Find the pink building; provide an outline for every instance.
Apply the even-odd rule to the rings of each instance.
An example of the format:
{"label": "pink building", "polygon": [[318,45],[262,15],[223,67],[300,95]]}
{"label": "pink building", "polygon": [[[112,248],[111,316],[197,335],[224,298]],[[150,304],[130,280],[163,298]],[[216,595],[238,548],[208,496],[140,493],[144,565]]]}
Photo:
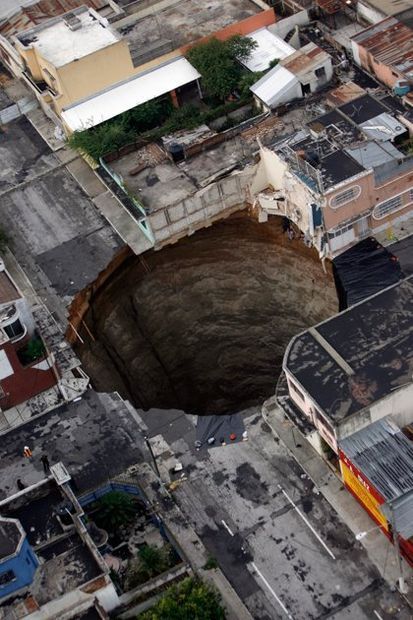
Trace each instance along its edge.
{"label": "pink building", "polygon": [[270,215],[287,216],[302,232],[307,243],[316,247],[321,258],[333,258],[365,237],[390,229],[395,222],[411,217],[413,206],[413,157],[406,152],[403,145],[409,137],[407,128],[394,110],[387,104],[365,93],[315,119],[301,130],[277,143],[271,148],[261,147],[261,161],[251,188],[260,221],[264,221]]}
{"label": "pink building", "polygon": [[379,79],[384,84],[390,88],[401,86],[401,83],[408,83],[411,79],[413,67],[412,44],[412,29],[394,17],[387,17],[386,19],[370,26],[356,35],[352,39],[352,49],[355,62]]}

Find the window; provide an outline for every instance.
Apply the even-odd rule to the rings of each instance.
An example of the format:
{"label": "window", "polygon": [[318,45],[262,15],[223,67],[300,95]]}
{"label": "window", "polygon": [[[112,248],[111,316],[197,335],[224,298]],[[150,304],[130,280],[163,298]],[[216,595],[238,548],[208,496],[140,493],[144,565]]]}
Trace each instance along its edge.
{"label": "window", "polygon": [[328,236],[330,240],[331,239],[341,236],[350,230],[354,229],[353,228],[353,224],[350,224],[337,230],[336,231],[328,232]]}
{"label": "window", "polygon": [[295,384],[290,381],[288,381],[289,386],[298,397],[303,401],[305,401],[305,398],[303,393],[297,388]]}
{"label": "window", "polygon": [[11,570],[0,573],[0,587],[3,587],[7,585],[11,582],[16,579],[14,572]]}
{"label": "window", "polygon": [[359,197],[361,193],[361,189],[360,186],[354,186],[334,196],[330,200],[330,206],[334,208],[338,208]]}
{"label": "window", "polygon": [[376,219],[381,219],[385,217],[389,214],[402,208],[403,208],[402,197],[399,195],[381,203],[375,206],[373,210],[373,217]]}
{"label": "window", "polygon": [[315,73],[316,77],[321,78],[326,76],[326,71],[324,67],[320,67],[315,70]]}
{"label": "window", "polygon": [[21,336],[25,333],[25,329],[18,318],[17,320],[10,324],[4,327],[3,329],[7,335],[11,340],[15,338],[17,338]]}

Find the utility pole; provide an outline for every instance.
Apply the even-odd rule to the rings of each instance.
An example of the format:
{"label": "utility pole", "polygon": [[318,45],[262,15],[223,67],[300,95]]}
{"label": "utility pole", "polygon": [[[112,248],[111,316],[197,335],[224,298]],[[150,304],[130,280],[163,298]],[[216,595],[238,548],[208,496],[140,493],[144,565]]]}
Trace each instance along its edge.
{"label": "utility pole", "polygon": [[405,594],[407,593],[407,589],[403,574],[403,568],[401,554],[400,552],[399,535],[396,529],[395,517],[394,513],[393,502],[390,505],[391,518],[392,532],[394,545],[396,552],[396,557],[398,565],[399,577],[398,581],[399,583],[399,589],[400,593]]}
{"label": "utility pole", "polygon": [[144,435],[144,438],[147,446],[152,458],[154,466],[154,468],[159,479],[161,477],[160,474],[155,455],[154,454],[153,450],[148,437],[147,435]]}

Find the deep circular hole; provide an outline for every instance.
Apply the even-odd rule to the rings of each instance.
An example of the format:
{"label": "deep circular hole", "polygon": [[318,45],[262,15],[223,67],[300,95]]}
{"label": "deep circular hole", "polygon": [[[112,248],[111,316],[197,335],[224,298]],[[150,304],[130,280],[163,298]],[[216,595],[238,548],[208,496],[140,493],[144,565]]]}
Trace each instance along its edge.
{"label": "deep circular hole", "polygon": [[305,328],[326,318],[337,310],[336,294],[330,269],[325,274],[315,251],[309,249],[299,240],[291,241],[283,234],[280,217],[261,224],[242,212],[157,252],[153,251],[126,261],[92,301],[86,320],[95,342],[83,331],[85,343],[77,350],[97,390],[117,390],[140,408],[175,408],[198,414],[215,414],[232,413],[260,403],[274,393],[285,349],[291,337]]}

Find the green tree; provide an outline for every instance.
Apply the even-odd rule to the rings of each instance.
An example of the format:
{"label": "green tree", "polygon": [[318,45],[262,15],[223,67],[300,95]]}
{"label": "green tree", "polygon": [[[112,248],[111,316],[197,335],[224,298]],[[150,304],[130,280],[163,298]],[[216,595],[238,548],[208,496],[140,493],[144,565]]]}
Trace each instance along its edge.
{"label": "green tree", "polygon": [[226,615],[221,603],[220,597],[217,591],[197,578],[187,578],[179,584],[168,589],[163,597],[149,610],[139,615],[139,620],[225,620]]}
{"label": "green tree", "polygon": [[253,50],[256,46],[256,42],[249,38],[236,35],[225,41],[221,41],[213,37],[208,41],[192,48],[188,53],[187,58],[198,70],[202,77],[202,84],[206,92],[211,96],[223,100],[236,88],[243,72],[240,60],[247,60]]}
{"label": "green tree", "polygon": [[135,517],[136,511],[134,503],[132,499],[127,493],[119,491],[112,491],[103,496],[97,503],[98,507],[98,512],[96,515],[95,520],[99,526],[111,532],[116,532],[116,530],[132,521]]}
{"label": "green tree", "polygon": [[270,63],[268,68],[271,69],[278,65],[279,63],[279,59],[272,59]]}
{"label": "green tree", "polygon": [[126,579],[128,589],[131,589],[144,582],[167,570],[173,566],[179,561],[179,557],[175,554],[171,545],[166,545],[161,548],[153,545],[145,545],[138,551],[138,557],[129,563]]}

